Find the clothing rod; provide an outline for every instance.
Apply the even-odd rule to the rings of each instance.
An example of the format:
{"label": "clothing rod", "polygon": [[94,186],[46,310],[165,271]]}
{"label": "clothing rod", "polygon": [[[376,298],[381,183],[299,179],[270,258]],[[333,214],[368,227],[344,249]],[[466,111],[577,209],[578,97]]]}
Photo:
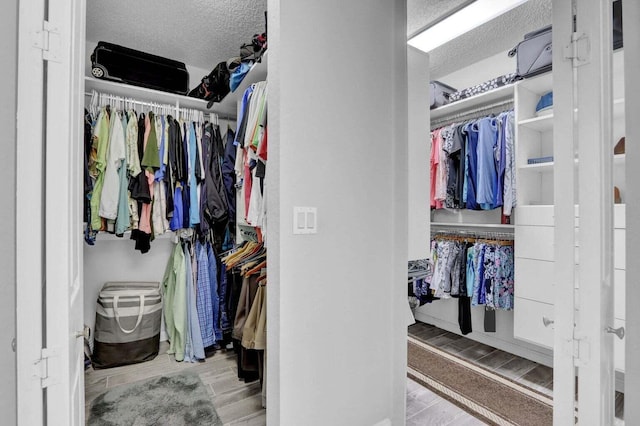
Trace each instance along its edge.
{"label": "clothing rod", "polygon": [[507,100],[488,105],[472,110],[448,116],[432,121],[431,126],[431,130],[443,127],[449,124],[452,124],[458,121],[463,121],[484,116],[486,113],[491,112],[498,108],[502,108],[509,109],[506,107],[512,108],[514,104],[514,100]]}
{"label": "clothing rod", "polygon": [[489,228],[499,232],[502,230],[512,230],[516,227],[512,224],[496,224],[474,223],[462,223],[440,222],[430,222],[431,226],[448,228],[449,227],[479,228]]}
{"label": "clothing rod", "polygon": [[[132,103],[143,106],[166,108],[176,109],[176,104],[157,103],[155,102],[141,101],[134,98],[106,93],[100,92],[95,93],[114,101],[118,100],[129,103]],[[183,110],[187,111],[189,110],[201,112],[211,114],[218,114],[205,110],[197,109],[195,108],[179,107],[179,110]],[[84,95],[89,97],[93,96],[93,92],[85,92]],[[225,119],[220,117],[219,117],[219,119]]]}
{"label": "clothing rod", "polygon": [[512,240],[515,238],[513,233],[500,232],[482,231],[471,231],[455,229],[447,230],[442,229],[431,233],[433,238],[451,236],[459,236],[464,237],[466,236],[481,239],[491,239]]}

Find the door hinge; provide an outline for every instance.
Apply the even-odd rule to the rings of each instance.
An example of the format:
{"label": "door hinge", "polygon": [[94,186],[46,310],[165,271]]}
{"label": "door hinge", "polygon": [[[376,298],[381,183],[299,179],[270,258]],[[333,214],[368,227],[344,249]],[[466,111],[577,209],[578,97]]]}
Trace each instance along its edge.
{"label": "door hinge", "polygon": [[585,33],[578,34],[577,32],[573,32],[571,36],[571,40],[569,44],[564,47],[564,59],[572,59],[572,67],[577,68],[590,62],[590,43],[589,38]]}
{"label": "door hinge", "polygon": [[575,361],[576,366],[584,366],[589,362],[590,358],[590,346],[589,341],[586,336],[580,337],[574,337],[573,354]]}
{"label": "door hinge", "polygon": [[41,381],[41,387],[46,388],[53,383],[52,376],[53,369],[51,367],[51,360],[57,356],[57,351],[53,349],[43,348],[41,351],[41,355],[39,359],[35,361],[34,366],[34,376]]}
{"label": "door hinge", "polygon": [[42,30],[36,31],[33,35],[33,46],[42,50],[42,56],[44,60],[52,62],[61,62],[61,37],[59,29],[51,24],[49,21],[43,21],[43,26]]}

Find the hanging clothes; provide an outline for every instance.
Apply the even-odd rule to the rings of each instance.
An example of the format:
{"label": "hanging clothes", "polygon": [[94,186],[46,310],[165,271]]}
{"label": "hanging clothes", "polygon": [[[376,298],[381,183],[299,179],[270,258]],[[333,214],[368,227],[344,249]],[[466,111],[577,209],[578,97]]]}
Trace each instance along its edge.
{"label": "hanging clothes", "polygon": [[90,175],[94,180],[93,190],[91,196],[90,204],[91,210],[91,228],[97,232],[103,228],[101,219],[99,213],[100,201],[104,184],[107,161],[107,155],[109,143],[109,132],[110,124],[108,110],[104,107],[100,112],[94,130],[90,158],[88,167]]}
{"label": "hanging clothes", "polygon": [[163,309],[165,321],[165,327],[170,345],[167,353],[174,355],[176,361],[184,361],[187,330],[187,272],[184,251],[180,244],[176,244],[173,250],[165,271],[163,282],[164,305]]}
{"label": "hanging clothes", "polygon": [[496,116],[488,116],[462,123],[456,123],[435,129],[431,133],[430,171],[431,179],[430,204],[433,209],[449,208],[453,209],[464,208],[471,210],[490,210],[503,207],[503,215],[509,216],[515,203],[515,163],[513,142],[515,137],[514,113],[511,109]]}
{"label": "hanging clothes", "polygon": [[186,296],[187,328],[184,360],[188,362],[195,362],[205,359],[205,355],[197,308],[196,293],[196,288],[197,282],[196,278],[197,272],[197,267],[191,245],[187,243],[183,245],[185,257],[186,273]]}

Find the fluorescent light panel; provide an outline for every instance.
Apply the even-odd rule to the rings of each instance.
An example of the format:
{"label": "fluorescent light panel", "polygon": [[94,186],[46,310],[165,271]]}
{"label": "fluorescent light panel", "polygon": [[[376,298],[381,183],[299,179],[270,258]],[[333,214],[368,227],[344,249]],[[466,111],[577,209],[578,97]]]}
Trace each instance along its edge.
{"label": "fluorescent light panel", "polygon": [[476,1],[413,37],[408,42],[408,44],[425,52],[428,52],[493,19],[521,4],[528,0],[476,0]]}

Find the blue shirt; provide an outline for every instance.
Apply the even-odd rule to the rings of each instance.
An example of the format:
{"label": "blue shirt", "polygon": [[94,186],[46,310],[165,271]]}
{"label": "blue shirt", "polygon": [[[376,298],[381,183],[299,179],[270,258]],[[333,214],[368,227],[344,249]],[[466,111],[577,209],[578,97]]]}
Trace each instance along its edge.
{"label": "blue shirt", "polygon": [[497,177],[497,173],[494,154],[497,141],[497,133],[498,126],[494,117],[486,117],[477,121],[476,124],[478,131],[477,158],[476,202],[480,204],[481,208],[487,210],[495,208],[494,203],[494,189],[496,185]]}
{"label": "blue shirt", "polygon": [[467,165],[465,176],[466,186],[466,209],[479,209],[479,205],[476,201],[477,175],[477,157],[478,133],[477,122],[473,122],[465,125],[465,131],[467,132],[467,136],[466,167]]}

